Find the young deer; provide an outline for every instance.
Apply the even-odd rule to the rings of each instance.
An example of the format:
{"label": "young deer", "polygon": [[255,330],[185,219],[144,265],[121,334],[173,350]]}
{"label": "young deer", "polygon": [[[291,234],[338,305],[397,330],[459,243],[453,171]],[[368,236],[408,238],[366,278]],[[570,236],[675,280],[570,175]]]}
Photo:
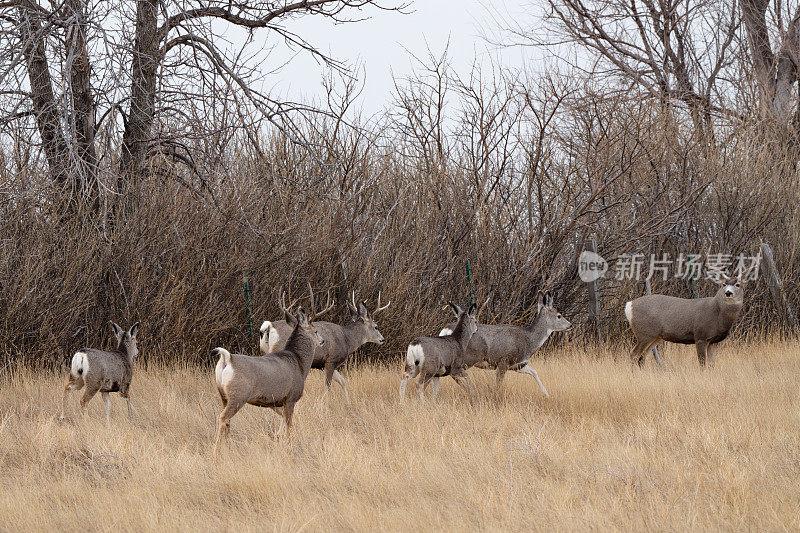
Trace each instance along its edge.
{"label": "young deer", "polygon": [[713,345],[725,339],[739,316],[743,303],[743,283],[740,279],[731,278],[717,281],[721,286],[713,297],[686,299],[664,295],[655,294],[643,296],[627,302],[625,306],[625,315],[638,342],[631,352],[631,360],[642,366],[649,350],[661,340],[684,344],[695,344],[700,365],[705,365],[707,357],[711,359]]}
{"label": "young deer", "polygon": [[82,411],[86,416],[86,406],[93,396],[100,391],[105,407],[107,423],[110,423],[110,402],[109,393],[118,392],[127,401],[128,417],[132,416],[129,393],[129,389],[133,374],[133,363],[138,355],[136,335],[140,324],[136,323],[126,332],[114,322],[109,322],[117,341],[117,349],[110,351],[106,351],[94,349],[83,349],[72,356],[69,379],[63,393],[62,404],[61,421],[65,418],[67,400],[68,394],[72,391],[87,387],[80,402]]}
{"label": "young deer", "polygon": [[440,377],[449,375],[472,396],[472,387],[468,377],[465,372],[465,352],[470,341],[477,329],[476,308],[474,304],[466,311],[454,304],[450,303],[451,308],[458,318],[451,334],[437,337],[417,337],[408,346],[405,363],[405,373],[400,385],[401,401],[404,397],[407,382],[415,377],[420,376],[415,383],[419,397],[423,398],[425,389],[432,380]]}
{"label": "young deer", "polygon": [[212,356],[220,356],[215,369],[215,380],[224,408],[219,417],[219,425],[214,453],[219,454],[222,439],[229,434],[231,418],[246,404],[271,408],[283,417],[287,433],[290,433],[293,412],[296,402],[302,397],[307,376],[310,370],[315,347],[325,343],[301,306],[297,311],[296,318],[285,309],[286,316],[293,330],[284,349],[258,357],[253,357],[231,353],[223,348],[215,348],[212,352]]}
{"label": "young deer", "polygon": [[[537,299],[537,315],[529,326],[523,327],[507,324],[492,325],[488,324],[479,325],[467,348],[465,359],[466,368],[475,367],[496,369],[496,390],[500,389],[506,372],[510,370],[533,376],[545,396],[550,397],[535,369],[530,366],[529,362],[532,356],[545,342],[553,332],[568,330],[572,325],[553,305],[553,295],[549,291],[539,293]],[[434,383],[434,393],[438,388],[438,383]],[[448,326],[441,333],[449,331]]]}
{"label": "young deer", "polygon": [[[349,396],[344,379],[338,370],[353,352],[366,343],[384,344],[384,338],[378,330],[374,318],[391,304],[391,301],[382,307],[380,303],[381,297],[379,292],[376,309],[370,314],[364,301],[356,303],[354,290],[351,301],[347,302],[351,320],[349,324],[343,326],[329,322],[321,321],[314,322],[314,325],[325,342],[323,346],[318,347],[315,351],[312,368],[325,370],[326,394],[328,394],[332,380],[339,384],[344,392],[345,399],[349,404]],[[265,321],[261,327],[260,349],[264,354],[281,349],[292,332],[285,320],[275,322]],[[331,308],[327,307],[323,312]]]}

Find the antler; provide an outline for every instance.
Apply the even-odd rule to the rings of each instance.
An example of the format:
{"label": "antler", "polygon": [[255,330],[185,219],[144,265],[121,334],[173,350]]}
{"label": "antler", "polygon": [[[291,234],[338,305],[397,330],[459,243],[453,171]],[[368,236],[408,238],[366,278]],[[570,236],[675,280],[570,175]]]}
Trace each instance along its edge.
{"label": "antler", "polygon": [[329,311],[335,306],[335,302],[332,300],[331,296],[330,291],[327,291],[327,300],[326,307],[322,310],[318,312],[316,310],[315,299],[312,286],[310,282],[308,282],[308,286],[310,299],[310,305],[311,317],[308,322],[313,322],[317,318],[325,313]]}
{"label": "antler", "polygon": [[485,309],[489,303],[491,299],[491,295],[489,295],[479,309],[476,315],[478,317],[480,317]]}
{"label": "antler", "polygon": [[290,301],[290,303],[287,307],[286,302],[286,291],[282,291],[279,303],[280,308],[281,308],[285,313],[290,311],[294,306],[297,302],[297,300],[293,301]]}
{"label": "antler", "polygon": [[380,303],[381,299],[381,291],[379,291],[376,308],[373,312],[372,315],[373,317],[377,315],[379,313],[386,309],[391,305],[391,301],[388,302],[385,306],[381,307]]}

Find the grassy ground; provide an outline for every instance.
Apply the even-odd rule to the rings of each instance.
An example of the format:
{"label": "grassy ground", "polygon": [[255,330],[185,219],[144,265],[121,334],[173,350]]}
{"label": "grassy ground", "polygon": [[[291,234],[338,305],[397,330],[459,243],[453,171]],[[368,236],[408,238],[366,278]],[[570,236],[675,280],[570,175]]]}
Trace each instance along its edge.
{"label": "grassy ground", "polygon": [[128,421],[122,399],[112,394],[112,424],[107,428],[99,394],[92,402],[86,420],[77,413],[78,392],[71,397],[72,416],[64,424],[56,420],[64,376],[16,372],[0,381],[0,530],[88,529],[93,530],[324,530],[588,529],[657,529],[796,530],[800,524],[800,348],[793,344],[774,343],[750,346],[722,345],[714,368],[699,370],[692,348],[668,347],[666,371],[657,370],[651,360],[643,371],[629,367],[626,356],[614,362],[611,355],[564,350],[535,365],[553,398],[545,399],[532,378],[516,374],[507,376],[504,394],[498,398],[491,391],[493,373],[472,369],[479,399],[471,405],[452,380],[444,380],[437,404],[410,396],[402,406],[398,400],[399,369],[366,368],[346,373],[353,402],[348,408],[337,388],[327,403],[322,398],[322,374],[314,370],[295,414],[295,432],[290,440],[272,437],[280,425],[273,411],[247,406],[232,421],[231,438],[217,462],[212,457],[213,439],[220,406],[211,372],[180,368],[151,369],[135,375],[132,392],[135,419]]}

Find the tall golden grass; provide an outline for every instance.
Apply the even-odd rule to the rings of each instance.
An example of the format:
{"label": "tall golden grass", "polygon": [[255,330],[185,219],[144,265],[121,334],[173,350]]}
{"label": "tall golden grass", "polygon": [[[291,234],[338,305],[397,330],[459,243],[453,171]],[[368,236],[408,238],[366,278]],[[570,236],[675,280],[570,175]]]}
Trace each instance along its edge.
{"label": "tall golden grass", "polygon": [[771,342],[751,345],[723,344],[712,367],[700,370],[691,347],[668,347],[665,371],[649,362],[645,369],[631,368],[624,351],[563,349],[535,365],[553,398],[545,399],[529,376],[508,375],[502,395],[492,393],[493,373],[471,369],[478,396],[472,405],[452,381],[444,379],[437,403],[410,395],[402,405],[398,398],[399,369],[366,366],[347,372],[353,403],[348,407],[335,387],[326,402],[321,373],[314,371],[296,411],[295,430],[290,439],[273,437],[280,424],[273,411],[247,406],[233,419],[231,437],[215,462],[212,449],[219,402],[210,370],[172,366],[137,372],[132,388],[134,419],[125,417],[124,403],[112,394],[112,421],[107,427],[100,398],[93,399],[86,419],[77,412],[78,393],[70,398],[71,417],[61,424],[56,417],[65,375],[18,369],[0,382],[0,514],[3,530],[326,530],[601,529],[640,530],[783,530],[800,528],[800,349],[793,343]]}

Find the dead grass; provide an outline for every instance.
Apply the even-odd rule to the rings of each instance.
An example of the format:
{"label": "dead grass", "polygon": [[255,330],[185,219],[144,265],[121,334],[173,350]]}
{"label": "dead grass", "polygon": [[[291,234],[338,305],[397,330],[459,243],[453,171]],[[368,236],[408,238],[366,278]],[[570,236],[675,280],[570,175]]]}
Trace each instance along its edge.
{"label": "dead grass", "polygon": [[443,380],[439,403],[420,402],[410,395],[403,406],[398,401],[399,371],[373,368],[349,372],[352,408],[346,407],[337,388],[325,408],[320,372],[311,373],[308,391],[297,407],[295,432],[291,441],[273,438],[279,418],[269,410],[247,407],[232,420],[231,439],[217,463],[211,453],[219,404],[210,371],[174,367],[137,373],[132,389],[135,419],[127,420],[123,403],[113,394],[112,425],[106,428],[99,397],[91,401],[88,420],[77,415],[77,393],[71,398],[72,418],[64,424],[56,419],[63,376],[19,371],[0,381],[0,514],[4,530],[293,530],[625,529],[683,530],[687,529],[780,530],[800,528],[800,350],[795,344],[771,343],[746,346],[729,344],[718,351],[716,367],[700,371],[691,348],[668,347],[668,370],[630,368],[624,357],[614,363],[609,353],[560,352],[536,365],[553,398],[547,401],[529,376],[509,375],[502,399],[491,394],[492,373],[472,369],[480,400],[470,405],[452,380]]}

